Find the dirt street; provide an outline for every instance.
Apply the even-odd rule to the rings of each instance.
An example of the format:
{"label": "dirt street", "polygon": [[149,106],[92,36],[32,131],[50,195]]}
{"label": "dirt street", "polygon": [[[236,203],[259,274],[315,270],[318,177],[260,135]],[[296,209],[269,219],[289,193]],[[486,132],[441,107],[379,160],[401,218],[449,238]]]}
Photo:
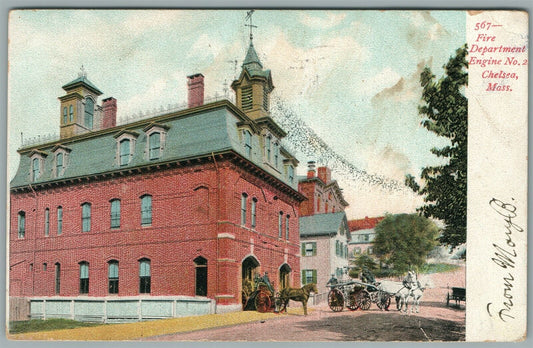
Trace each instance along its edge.
{"label": "dirt street", "polygon": [[[332,312],[325,303],[312,307],[308,316],[288,314],[281,314],[276,318],[254,323],[222,328],[149,338],[147,340],[208,341],[463,341],[465,336],[465,308],[463,302],[459,308],[455,307],[446,307],[447,286],[464,286],[464,267],[457,271],[423,276],[421,280],[429,286],[425,291],[422,300],[419,313],[405,314],[397,311],[392,303],[389,311],[380,311],[374,303],[368,311],[359,310],[352,312],[346,309],[339,313]],[[298,305],[291,302],[291,306]]]}

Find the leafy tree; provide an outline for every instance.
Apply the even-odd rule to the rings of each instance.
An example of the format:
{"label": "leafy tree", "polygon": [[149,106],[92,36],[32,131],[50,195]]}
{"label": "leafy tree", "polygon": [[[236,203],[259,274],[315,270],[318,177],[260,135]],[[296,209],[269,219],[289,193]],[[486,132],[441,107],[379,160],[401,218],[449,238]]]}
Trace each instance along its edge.
{"label": "leafy tree", "polygon": [[365,267],[371,271],[375,271],[376,270],[378,265],[377,264],[373,258],[367,254],[359,254],[355,259],[350,262],[353,267],[351,268],[349,273],[350,277],[355,278],[357,278],[360,273],[362,272],[363,268],[364,267]]}
{"label": "leafy tree", "polygon": [[421,123],[425,128],[439,136],[450,139],[450,145],[440,148],[430,149],[433,154],[446,160],[446,164],[423,168],[421,175],[422,187],[418,184],[412,175],[406,175],[406,184],[419,194],[423,196],[425,204],[417,210],[426,217],[431,217],[444,221],[444,228],[438,241],[442,244],[453,247],[466,242],[467,176],[467,120],[468,102],[464,94],[464,88],[468,82],[467,46],[465,45],[456,51],[456,56],[450,58],[445,67],[445,76],[437,81],[429,68],[425,68],[421,75],[420,79],[423,90],[422,98],[424,105],[419,106],[419,113],[424,118]]}
{"label": "leafy tree", "polygon": [[385,218],[375,227],[376,237],[374,240],[374,250],[381,261],[388,265],[393,269],[395,274],[403,274],[408,270],[422,266],[425,262],[430,251],[438,244],[437,241],[439,230],[435,223],[429,219],[417,214],[399,214],[395,215],[387,214]]}

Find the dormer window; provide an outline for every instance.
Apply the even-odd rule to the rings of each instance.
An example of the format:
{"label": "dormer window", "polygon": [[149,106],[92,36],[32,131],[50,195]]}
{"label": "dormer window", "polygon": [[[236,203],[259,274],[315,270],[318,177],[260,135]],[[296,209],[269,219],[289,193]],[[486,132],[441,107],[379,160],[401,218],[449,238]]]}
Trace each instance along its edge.
{"label": "dormer window", "polygon": [[162,158],[165,143],[166,135],[166,131],[170,128],[165,125],[153,124],[153,123],[144,129],[147,136],[147,149],[146,147],[147,158],[150,160],[154,160]]}
{"label": "dormer window", "polygon": [[39,179],[44,171],[44,159],[47,155],[41,151],[35,150],[30,153],[30,163],[31,169],[30,170],[31,181],[35,181]]}
{"label": "dormer window", "polygon": [[252,136],[250,132],[251,131],[245,130],[243,132],[244,137],[244,141],[245,153],[248,158],[251,158],[252,154]]}
{"label": "dormer window", "polygon": [[130,161],[131,157],[131,148],[130,139],[123,139],[120,143],[120,157],[119,162],[121,166],[127,165]]}
{"label": "dormer window", "polygon": [[137,136],[138,138],[138,133],[130,131],[125,131],[125,130],[118,133],[115,137],[117,141],[117,147],[116,152],[117,164],[120,166],[124,166],[128,165],[131,161],[133,157],[135,147],[135,143]]}
{"label": "dormer window", "polygon": [[63,175],[68,163],[68,155],[70,151],[70,149],[65,147],[61,145],[57,145],[51,150],[54,154],[53,172],[53,176],[57,178],[63,176]]}

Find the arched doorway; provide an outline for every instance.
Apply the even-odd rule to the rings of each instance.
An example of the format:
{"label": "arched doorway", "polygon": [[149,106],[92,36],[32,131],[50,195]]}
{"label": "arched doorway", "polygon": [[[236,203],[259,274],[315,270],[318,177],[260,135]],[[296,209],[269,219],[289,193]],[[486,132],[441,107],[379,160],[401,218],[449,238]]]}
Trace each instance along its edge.
{"label": "arched doorway", "polygon": [[292,271],[291,267],[287,264],[285,263],[280,267],[279,274],[279,278],[280,290],[290,286],[290,272]]}
{"label": "arched doorway", "polygon": [[207,296],[207,260],[200,256],[194,259],[195,267],[195,296]]}
{"label": "arched doorway", "polygon": [[242,265],[242,289],[241,298],[244,310],[247,300],[252,293],[254,287],[253,283],[254,275],[257,271],[258,266],[259,268],[259,263],[256,258],[252,256],[249,256],[243,260]]}

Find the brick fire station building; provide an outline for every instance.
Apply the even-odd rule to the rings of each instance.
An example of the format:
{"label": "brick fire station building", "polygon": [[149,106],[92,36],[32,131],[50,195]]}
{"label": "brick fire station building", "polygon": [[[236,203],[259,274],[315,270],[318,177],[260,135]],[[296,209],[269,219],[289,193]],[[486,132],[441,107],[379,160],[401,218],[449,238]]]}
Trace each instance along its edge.
{"label": "brick fire station building", "polygon": [[10,299],[30,301],[31,317],[70,317],[82,320],[133,320],[235,310],[241,309],[241,287],[245,279],[251,280],[254,274],[267,272],[276,289],[289,285],[300,286],[300,246],[298,230],[298,206],[306,197],[299,192],[295,171],[298,162],[279,142],[287,134],[270,117],[269,96],[274,87],[270,71],[264,69],[251,41],[239,77],[231,84],[236,96],[235,104],[225,100],[204,105],[204,77],[200,74],[188,76],[189,108],[117,126],[117,101],[113,98],[104,99],[98,106],[98,97],[103,93],[83,74],[63,87],[65,94],[59,98],[59,112],[60,130],[60,140],[19,148],[20,165],[10,185],[9,280]]}

